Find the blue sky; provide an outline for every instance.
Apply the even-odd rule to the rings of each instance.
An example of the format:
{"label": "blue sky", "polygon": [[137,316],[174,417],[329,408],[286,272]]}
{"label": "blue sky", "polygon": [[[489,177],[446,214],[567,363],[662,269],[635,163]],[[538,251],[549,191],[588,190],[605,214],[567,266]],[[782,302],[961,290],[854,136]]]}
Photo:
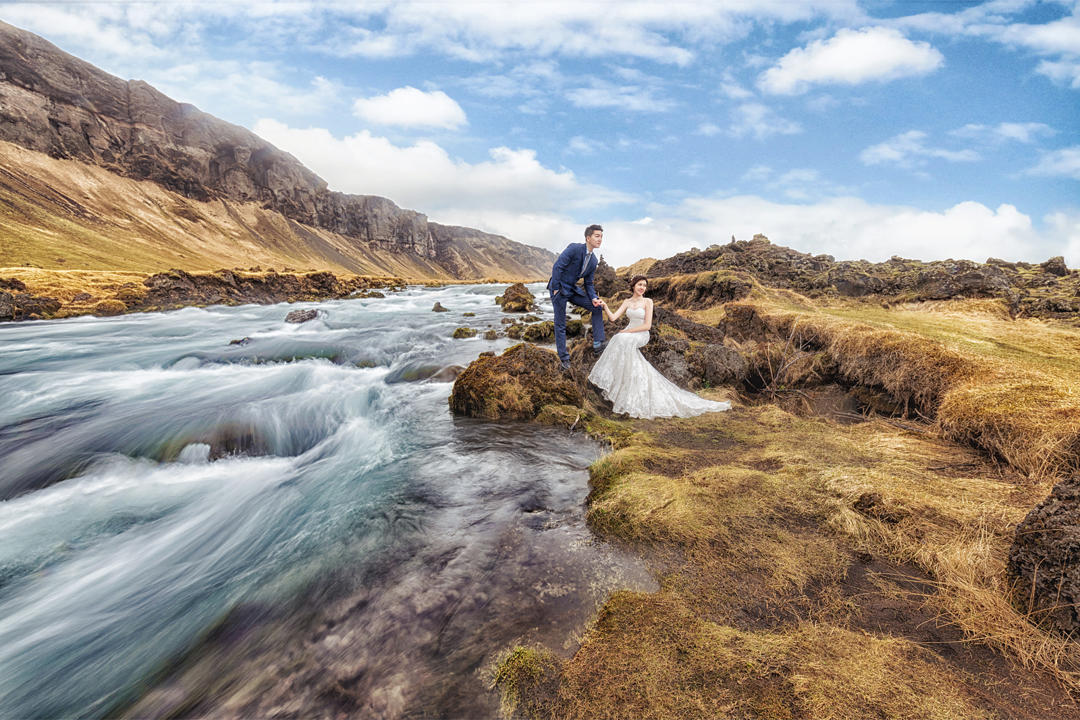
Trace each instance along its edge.
{"label": "blue sky", "polygon": [[1070,267],[1080,267],[1080,2],[933,2],[746,0],[707,2],[247,2],[219,0],[193,3],[109,2],[0,3],[0,19],[42,35],[63,49],[121,77],[144,79],[174,98],[250,129],[299,158],[338,191],[384,195],[439,222],[477,227],[554,250],[581,239],[583,225],[599,221],[607,230],[602,252],[615,266],[764,232],[776,243],[846,259],[891,257],[1038,260],[1063,254]]}

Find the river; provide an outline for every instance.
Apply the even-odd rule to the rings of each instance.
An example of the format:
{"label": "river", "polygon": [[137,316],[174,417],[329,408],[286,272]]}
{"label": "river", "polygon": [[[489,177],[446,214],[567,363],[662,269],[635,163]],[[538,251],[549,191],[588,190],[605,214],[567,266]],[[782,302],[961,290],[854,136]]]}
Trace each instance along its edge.
{"label": "river", "polygon": [[[600,602],[615,588],[650,589],[653,583],[639,561],[593,537],[583,523],[588,467],[604,450],[592,441],[563,429],[456,419],[447,411],[451,380],[425,377],[440,368],[466,365],[482,351],[505,349],[511,340],[451,339],[454,327],[498,328],[504,315],[492,299],[504,286],[409,287],[386,297],[288,305],[192,308],[172,312],[1,325],[0,336],[0,717],[31,718],[188,715],[419,718],[495,718],[498,700],[487,687],[492,660],[516,642],[540,642],[568,655]],[[317,307],[320,318],[300,325],[284,323],[287,311]],[[431,312],[436,300],[451,312]]]}

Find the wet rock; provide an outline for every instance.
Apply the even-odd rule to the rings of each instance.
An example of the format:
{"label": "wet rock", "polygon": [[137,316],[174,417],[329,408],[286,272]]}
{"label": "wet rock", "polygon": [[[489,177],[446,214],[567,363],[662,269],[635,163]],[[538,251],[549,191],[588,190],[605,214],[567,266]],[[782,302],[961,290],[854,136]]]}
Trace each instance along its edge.
{"label": "wet rock", "polygon": [[382,299],[386,297],[384,293],[376,290],[363,290],[357,293],[356,293],[355,297],[362,299]]}
{"label": "wet rock", "polygon": [[458,339],[471,338],[477,336],[477,330],[469,327],[460,327],[455,329],[452,335],[453,338]]}
{"label": "wet rock", "polygon": [[580,337],[584,332],[584,324],[582,320],[578,319],[572,319],[567,321],[566,333],[568,337]]}
{"label": "wet rock", "polygon": [[285,318],[285,322],[295,324],[304,323],[316,319],[318,316],[318,311],[314,309],[292,310]]}
{"label": "wet rock", "polygon": [[505,317],[501,319],[501,324],[507,325],[514,324],[518,322],[515,318]]}
{"label": "wet rock", "polygon": [[496,302],[501,305],[504,312],[530,312],[536,307],[535,296],[521,283],[516,283],[508,287],[502,295],[496,298]]}
{"label": "wet rock", "polygon": [[443,306],[437,301],[434,305],[432,309],[433,312],[449,312],[449,310]]}
{"label": "wet rock", "polygon": [[493,420],[501,419],[526,420],[534,418],[544,405],[582,405],[582,393],[579,387],[561,371],[558,356],[553,352],[523,343],[510,348],[500,356],[482,356],[469,365],[455,381],[449,402],[452,411],[456,414]]}
{"label": "wet rock", "polygon": [[250,337],[245,336],[245,337],[237,339],[230,340],[229,345],[233,345],[244,346],[250,343],[251,341]]}
{"label": "wet rock", "polygon": [[529,314],[522,318],[522,322],[529,323],[533,323],[540,322],[542,319],[535,315]]}
{"label": "wet rock", "polygon": [[1019,611],[1030,615],[1033,621],[1074,637],[1080,632],[1080,550],[1080,479],[1073,477],[1060,482],[1046,499],[1032,510],[1017,527],[1009,558],[1008,573],[1015,586],[1014,603]]}
{"label": "wet rock", "polygon": [[498,333],[495,329],[490,329],[485,332],[483,336],[485,340],[496,340],[498,337]]}
{"label": "wet rock", "polygon": [[466,312],[462,313],[463,317],[475,317],[476,313],[474,312]]}
{"label": "wet rock", "polygon": [[506,332],[507,336],[513,339],[521,339],[525,328],[528,327],[520,323],[515,323],[508,326]]}
{"label": "wet rock", "polygon": [[122,314],[128,311],[126,304],[118,300],[112,299],[98,301],[92,308],[92,314],[96,316],[113,316]]}
{"label": "wet rock", "polygon": [[554,342],[554,321],[547,321],[526,326],[522,332],[521,337],[525,340],[531,342]]}

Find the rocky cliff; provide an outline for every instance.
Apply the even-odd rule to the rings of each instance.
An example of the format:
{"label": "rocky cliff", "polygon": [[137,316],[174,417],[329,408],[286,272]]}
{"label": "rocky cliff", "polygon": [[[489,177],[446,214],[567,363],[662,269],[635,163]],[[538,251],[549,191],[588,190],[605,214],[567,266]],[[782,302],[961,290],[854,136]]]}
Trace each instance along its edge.
{"label": "rocky cliff", "polygon": [[[164,95],[143,81],[124,81],[66,53],[36,35],[0,22],[0,139],[50,156],[99,166],[131,179],[148,180],[194,201],[226,201],[241,204],[253,203],[304,225],[326,230],[353,240],[364,249],[411,253],[434,263],[445,257],[463,268],[461,242],[468,246],[473,236],[482,238],[483,254],[506,248],[517,261],[527,257],[523,275],[539,276],[549,271],[554,254],[510,243],[504,238],[458,228],[435,228],[422,213],[400,208],[387,198],[344,194],[328,190],[327,183],[291,156],[242,127],[233,125]],[[496,269],[503,258],[490,258]],[[453,273],[458,277],[478,277]]]}

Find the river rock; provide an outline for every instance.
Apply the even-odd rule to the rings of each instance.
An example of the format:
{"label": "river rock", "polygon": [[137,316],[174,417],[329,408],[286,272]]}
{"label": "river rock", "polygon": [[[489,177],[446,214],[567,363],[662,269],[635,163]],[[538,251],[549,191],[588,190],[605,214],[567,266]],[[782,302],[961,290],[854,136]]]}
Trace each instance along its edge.
{"label": "river rock", "polygon": [[522,332],[521,338],[530,342],[554,342],[554,321],[546,321],[526,326]]}
{"label": "river rock", "polygon": [[469,327],[460,327],[455,329],[452,335],[453,338],[458,339],[471,338],[477,336],[477,330]]}
{"label": "river rock", "polygon": [[441,305],[441,303],[437,301],[434,305],[432,309],[433,312],[448,312],[450,310]]}
{"label": "river rock", "polygon": [[509,348],[500,356],[480,357],[468,366],[455,381],[449,401],[451,409],[455,414],[492,420],[526,420],[534,418],[544,405],[581,405],[583,398],[581,390],[573,381],[561,372],[558,356],[553,352],[523,343]]}
{"label": "river rock", "polygon": [[285,322],[297,324],[307,322],[315,319],[318,315],[318,311],[314,309],[292,310],[285,318]]}
{"label": "river rock", "polygon": [[504,312],[529,312],[535,309],[536,304],[534,295],[521,283],[515,283],[507,288],[502,295],[496,298],[496,302],[501,305]]}
{"label": "river rock", "polygon": [[1034,621],[1073,637],[1080,633],[1080,520],[1080,479],[1074,477],[1060,482],[1046,499],[1032,510],[1017,527],[1009,558],[1008,573],[1015,586],[1014,603],[1019,611],[1030,615]]}

